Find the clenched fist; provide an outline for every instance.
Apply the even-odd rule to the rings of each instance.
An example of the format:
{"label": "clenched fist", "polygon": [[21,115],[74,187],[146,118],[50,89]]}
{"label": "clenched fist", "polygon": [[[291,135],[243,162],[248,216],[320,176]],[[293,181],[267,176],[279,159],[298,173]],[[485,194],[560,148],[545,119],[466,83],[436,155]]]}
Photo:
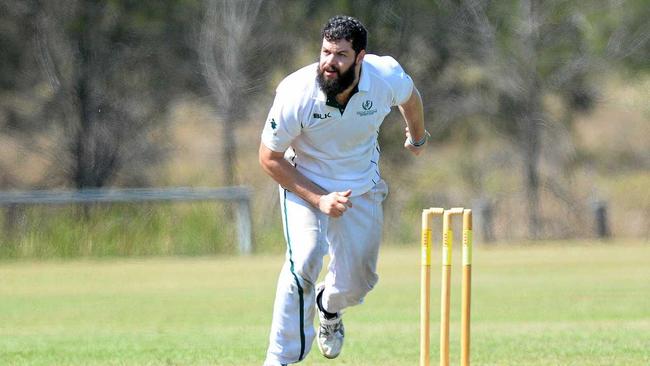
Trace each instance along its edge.
{"label": "clenched fist", "polygon": [[350,199],[351,190],[347,190],[343,192],[332,192],[326,195],[322,195],[319,200],[318,207],[321,211],[331,217],[341,217],[348,208],[352,207],[352,203]]}
{"label": "clenched fist", "polygon": [[411,135],[408,127],[406,127],[405,130],[406,139],[404,143],[404,147],[416,156],[419,156],[423,150],[423,148],[427,141],[429,136],[430,136],[428,132],[425,130],[425,135],[423,139],[421,140],[421,144],[419,145],[415,145]]}

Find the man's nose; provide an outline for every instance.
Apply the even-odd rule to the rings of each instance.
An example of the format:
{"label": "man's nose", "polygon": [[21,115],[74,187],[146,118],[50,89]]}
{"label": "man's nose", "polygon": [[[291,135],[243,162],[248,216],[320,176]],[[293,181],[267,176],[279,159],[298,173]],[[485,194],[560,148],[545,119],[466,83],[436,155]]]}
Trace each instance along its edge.
{"label": "man's nose", "polygon": [[326,66],[330,66],[334,64],[334,59],[335,55],[334,54],[330,54],[324,57],[324,63]]}

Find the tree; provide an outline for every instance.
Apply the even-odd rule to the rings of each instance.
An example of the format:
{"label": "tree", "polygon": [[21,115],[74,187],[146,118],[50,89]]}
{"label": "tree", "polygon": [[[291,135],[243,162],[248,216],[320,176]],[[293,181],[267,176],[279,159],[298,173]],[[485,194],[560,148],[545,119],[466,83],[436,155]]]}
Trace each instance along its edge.
{"label": "tree", "polygon": [[[530,238],[540,238],[543,224],[540,215],[540,190],[543,185],[559,196],[567,197],[554,181],[561,178],[540,175],[540,161],[544,148],[543,134],[551,133],[553,140],[548,141],[554,146],[546,146],[547,157],[557,160],[562,138],[571,140],[572,125],[576,114],[590,111],[597,101],[597,90],[593,85],[599,74],[605,72],[612,58],[629,58],[634,61],[640,50],[647,49],[650,36],[646,23],[616,22],[603,36],[608,46],[601,50],[596,47],[592,29],[602,29],[593,23],[601,24],[605,4],[598,2],[588,4],[560,1],[519,0],[508,2],[463,2],[477,25],[477,31],[480,41],[475,45],[482,55],[482,67],[491,99],[485,109],[496,129],[509,138],[521,154],[523,165],[528,217],[528,234]],[[551,114],[543,101],[547,96],[556,96],[561,103],[563,112],[561,116]],[[572,172],[568,169],[559,173],[564,176],[570,176]],[[575,154],[575,150],[570,150],[568,154]],[[570,162],[572,157],[562,159]]]}
{"label": "tree", "polygon": [[177,93],[174,87],[185,84],[186,75],[179,71],[189,62],[174,35],[184,33],[175,16],[177,3],[170,1],[149,5],[124,1],[72,1],[64,3],[36,2],[36,37],[37,55],[42,73],[51,90],[51,96],[43,109],[41,129],[49,128],[54,136],[60,131],[60,150],[49,153],[55,156],[53,168],[63,184],[69,182],[76,188],[101,187],[120,179],[126,185],[146,185],[146,168],[161,160],[164,146],[152,136],[165,128],[161,124],[168,103]]}
{"label": "tree", "polygon": [[[204,77],[213,103],[218,120],[222,126],[221,148],[222,162],[222,184],[229,186],[234,185],[236,181],[235,165],[237,161],[236,154],[237,136],[236,131],[239,125],[245,123],[246,118],[266,87],[272,70],[281,64],[277,56],[288,49],[280,32],[270,32],[278,25],[274,1],[264,4],[263,0],[242,1],[232,0],[204,0],[204,17],[196,47]],[[287,59],[286,53],[282,58]]]}
{"label": "tree", "polygon": [[2,146],[7,149],[0,158],[0,188],[17,188],[25,183],[19,173],[10,168],[12,164],[11,159],[15,159],[22,146],[39,146],[33,139],[33,133],[39,128],[35,118],[39,112],[38,106],[43,103],[43,93],[39,93],[38,85],[42,81],[37,72],[38,66],[37,60],[34,56],[36,49],[33,41],[36,31],[34,21],[36,14],[34,2],[30,1],[18,1],[8,0],[0,3],[0,51],[0,137]]}

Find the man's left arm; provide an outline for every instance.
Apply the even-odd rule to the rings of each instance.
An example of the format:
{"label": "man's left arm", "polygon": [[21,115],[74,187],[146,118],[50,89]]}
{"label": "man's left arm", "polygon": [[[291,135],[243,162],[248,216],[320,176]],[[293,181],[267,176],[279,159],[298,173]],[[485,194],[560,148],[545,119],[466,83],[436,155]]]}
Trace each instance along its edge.
{"label": "man's left arm", "polygon": [[405,121],[407,126],[405,130],[406,138],[404,145],[404,147],[417,156],[422,152],[423,148],[426,143],[429,136],[425,128],[424,124],[423,105],[420,93],[414,85],[411,94],[411,95],[407,101],[399,105],[398,107]]}

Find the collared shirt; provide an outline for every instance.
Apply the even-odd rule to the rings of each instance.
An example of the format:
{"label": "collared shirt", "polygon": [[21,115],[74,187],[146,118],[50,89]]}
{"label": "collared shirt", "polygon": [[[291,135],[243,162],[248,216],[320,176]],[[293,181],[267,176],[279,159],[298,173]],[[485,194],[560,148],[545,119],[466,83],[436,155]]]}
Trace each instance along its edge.
{"label": "collared shirt", "polygon": [[[342,105],[336,100],[336,96],[331,95],[327,95],[326,101],[326,105],[333,107],[338,108],[340,113],[343,114],[344,110],[347,105],[348,104]],[[350,97],[357,93],[359,91],[358,84],[358,83],[354,85],[354,86],[350,93]]]}
{"label": "collared shirt", "polygon": [[285,157],[306,177],[329,192],[352,189],[352,196],[362,195],[373,187],[381,179],[378,165],[380,149],[377,141],[380,125],[393,106],[405,103],[411,95],[413,84],[412,80],[392,57],[367,54],[364,58],[357,92],[352,95],[344,109],[328,105],[326,96],[320,88],[316,79],[317,63],[304,67],[285,78],[278,86],[275,99],[262,133],[262,143],[275,152],[286,152]]}

